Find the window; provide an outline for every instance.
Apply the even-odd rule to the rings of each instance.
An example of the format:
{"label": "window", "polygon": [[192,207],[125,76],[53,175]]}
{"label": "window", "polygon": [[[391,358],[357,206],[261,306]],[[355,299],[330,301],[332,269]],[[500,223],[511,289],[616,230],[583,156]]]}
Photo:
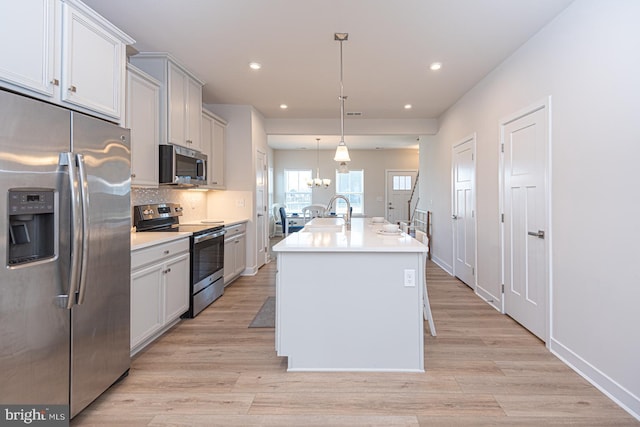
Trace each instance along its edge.
{"label": "window", "polygon": [[412,188],[412,176],[404,176],[397,175],[393,176],[393,191],[407,190],[411,190]]}
{"label": "window", "polygon": [[[364,170],[352,170],[345,174],[336,173],[336,193],[343,195],[348,198],[353,209],[353,214],[364,214]],[[336,214],[346,214],[346,204],[344,200],[338,199],[335,203],[335,210]]]}
{"label": "window", "polygon": [[311,189],[306,182],[312,178],[312,170],[284,170],[285,188],[285,202],[287,213],[301,213],[303,207],[311,204],[312,200],[312,193]]}

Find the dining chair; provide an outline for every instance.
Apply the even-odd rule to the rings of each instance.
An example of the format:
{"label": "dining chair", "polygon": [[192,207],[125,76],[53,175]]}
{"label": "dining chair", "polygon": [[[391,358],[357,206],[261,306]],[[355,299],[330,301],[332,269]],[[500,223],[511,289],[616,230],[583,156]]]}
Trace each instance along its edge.
{"label": "dining chair", "polygon": [[303,219],[305,223],[314,218],[319,217],[323,217],[326,209],[324,205],[317,204],[314,204],[303,207],[302,212]]}
{"label": "dining chair", "polygon": [[291,232],[295,232],[299,231],[304,227],[302,226],[290,225],[288,220],[287,219],[286,211],[284,207],[280,207],[279,210],[281,220],[283,229],[283,234],[285,238]]}

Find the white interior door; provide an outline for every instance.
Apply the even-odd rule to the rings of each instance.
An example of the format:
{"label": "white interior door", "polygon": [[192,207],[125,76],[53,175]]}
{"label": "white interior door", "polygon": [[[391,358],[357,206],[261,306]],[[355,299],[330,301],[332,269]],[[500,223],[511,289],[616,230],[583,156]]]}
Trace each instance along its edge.
{"label": "white interior door", "polygon": [[257,268],[261,267],[267,260],[268,251],[267,246],[268,239],[267,232],[267,220],[268,216],[267,207],[267,180],[266,182],[267,173],[266,154],[258,150],[256,153],[256,238],[257,260]]}
{"label": "white interior door", "polygon": [[[386,199],[385,203],[386,209],[386,218],[389,222],[394,223],[401,221],[408,221],[410,212],[408,206],[408,202],[411,196],[414,185],[416,185],[417,171],[413,170],[388,170],[386,173]],[[418,188],[416,188],[412,202],[412,207],[416,206],[417,200]]]}
{"label": "white interior door", "polygon": [[476,241],[475,207],[475,137],[473,136],[464,140],[453,148],[452,164],[453,194],[452,219],[453,229],[454,275],[475,290]]}
{"label": "white interior door", "polygon": [[548,249],[546,240],[548,203],[546,186],[548,133],[547,120],[548,108],[544,107],[528,113],[502,125],[504,226],[504,263],[503,267],[504,281],[504,304],[505,312],[545,342],[547,333],[548,278],[547,257]]}

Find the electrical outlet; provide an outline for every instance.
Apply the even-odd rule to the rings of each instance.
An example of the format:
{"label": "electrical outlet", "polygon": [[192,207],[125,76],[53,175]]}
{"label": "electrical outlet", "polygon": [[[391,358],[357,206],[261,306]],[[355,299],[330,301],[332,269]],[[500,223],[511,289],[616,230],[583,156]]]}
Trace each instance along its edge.
{"label": "electrical outlet", "polygon": [[404,272],[404,286],[407,287],[415,287],[415,270],[413,269],[405,269]]}

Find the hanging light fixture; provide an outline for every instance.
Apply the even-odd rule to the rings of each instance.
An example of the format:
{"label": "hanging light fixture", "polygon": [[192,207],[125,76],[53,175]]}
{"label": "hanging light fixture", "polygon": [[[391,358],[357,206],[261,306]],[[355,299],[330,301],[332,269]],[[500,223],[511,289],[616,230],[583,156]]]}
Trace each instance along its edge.
{"label": "hanging light fixture", "polygon": [[348,162],[351,160],[349,156],[348,150],[344,140],[344,103],[347,97],[343,93],[343,67],[342,52],[343,42],[348,40],[348,33],[335,33],[333,39],[340,42],[340,94],[339,98],[341,105],[341,138],[334,157],[334,161],[342,163]]}
{"label": "hanging light fixture", "polygon": [[347,162],[340,162],[338,168],[338,173],[343,174],[345,174],[349,172],[348,165],[347,167]]}
{"label": "hanging light fixture", "polygon": [[317,158],[316,179],[309,179],[307,182],[308,187],[321,187],[328,188],[331,183],[331,179],[321,179],[319,173],[319,144],[320,138],[316,138],[317,144]]}

